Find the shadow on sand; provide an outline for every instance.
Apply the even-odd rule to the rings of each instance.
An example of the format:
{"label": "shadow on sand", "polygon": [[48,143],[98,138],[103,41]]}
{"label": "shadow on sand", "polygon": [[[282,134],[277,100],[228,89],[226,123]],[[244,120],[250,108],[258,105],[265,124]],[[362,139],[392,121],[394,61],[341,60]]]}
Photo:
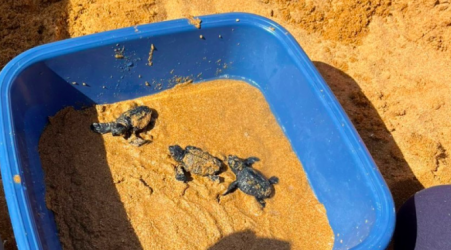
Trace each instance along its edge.
{"label": "shadow on sand", "polygon": [[223,238],[215,244],[207,249],[210,250],[276,250],[290,250],[291,248],[290,243],[285,241],[277,240],[278,239],[261,238],[257,237],[253,231],[249,230],[245,230],[245,231],[234,233],[230,235]]}

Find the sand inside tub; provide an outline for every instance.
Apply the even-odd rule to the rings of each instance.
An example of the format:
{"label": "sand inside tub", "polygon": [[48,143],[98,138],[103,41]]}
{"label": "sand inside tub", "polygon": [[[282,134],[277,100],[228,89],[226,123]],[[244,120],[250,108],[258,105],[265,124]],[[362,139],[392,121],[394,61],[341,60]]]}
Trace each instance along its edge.
{"label": "sand inside tub", "polygon": [[[231,80],[218,80],[199,84],[185,84],[157,94],[133,100],[107,105],[101,105],[79,111],[67,107],[52,117],[40,140],[39,148],[46,179],[46,204],[54,213],[60,239],[64,249],[332,249],[334,237],[326,217],[325,208],[316,199],[308,183],[300,162],[293,151],[260,91],[247,83]],[[174,163],[168,154],[168,145],[197,146],[222,160],[230,153],[244,158],[254,156],[261,159],[253,166],[267,177],[276,176],[281,180],[275,187],[275,195],[266,201],[266,208],[262,210],[256,200],[238,190],[229,195],[218,198],[235,178],[230,168],[221,174],[224,179],[222,183],[215,183],[207,178],[193,175],[192,180],[185,184],[174,179]],[[158,114],[150,129],[140,135],[146,139],[151,139],[152,143],[139,147],[131,146],[124,138],[96,134],[90,131],[90,123],[112,121],[125,111],[137,105],[146,105],[156,110]]]}

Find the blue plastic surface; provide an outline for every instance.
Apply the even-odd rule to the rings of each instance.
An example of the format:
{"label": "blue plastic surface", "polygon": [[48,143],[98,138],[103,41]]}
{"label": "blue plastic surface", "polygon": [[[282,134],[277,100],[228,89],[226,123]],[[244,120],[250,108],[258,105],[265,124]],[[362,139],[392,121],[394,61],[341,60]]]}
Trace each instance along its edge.
{"label": "blue plastic surface", "polygon": [[[325,205],[329,221],[335,234],[334,249],[384,249],[388,244],[393,233],[395,213],[392,197],[383,179],[358,134],[323,79],[293,37],[281,26],[263,17],[241,13],[229,13],[202,17],[202,29],[197,29],[185,19],[164,22],[122,29],[56,42],[31,49],[13,59],[0,73],[0,139],[0,160],[4,189],[15,235],[19,249],[59,249],[60,245],[53,216],[46,207],[44,199],[45,185],[37,147],[39,138],[47,122],[47,118],[66,106],[79,107],[96,103],[110,103],[152,94],[173,86],[174,75],[189,76],[197,82],[219,78],[242,79],[258,87],[264,95],[303,165],[312,187],[319,201]],[[165,82],[161,90],[145,86],[144,79],[150,81]],[[153,57],[153,67],[146,65],[151,44],[156,47]],[[115,48],[124,48],[124,59],[115,59]],[[13,175],[21,175],[22,183],[13,183]],[[82,81],[89,86],[81,86]]]}

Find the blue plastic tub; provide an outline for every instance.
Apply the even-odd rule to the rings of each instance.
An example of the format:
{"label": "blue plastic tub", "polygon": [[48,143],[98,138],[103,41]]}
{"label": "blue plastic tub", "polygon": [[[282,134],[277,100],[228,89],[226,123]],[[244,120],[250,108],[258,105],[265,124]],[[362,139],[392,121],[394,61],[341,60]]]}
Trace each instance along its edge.
{"label": "blue plastic tub", "polygon": [[[45,185],[37,147],[40,136],[47,122],[47,118],[66,106],[80,107],[84,105],[111,103],[156,93],[172,86],[174,75],[191,77],[195,82],[220,78],[242,79],[258,87],[264,95],[303,165],[316,196],[326,207],[329,221],[335,234],[334,249],[384,249],[388,244],[393,233],[395,212],[392,197],[376,166],[353,126],[328,87],[309,59],[292,36],[283,28],[270,20],[254,15],[239,13],[202,16],[202,29],[197,29],[185,19],[164,22],[116,30],[67,40],[36,47],[16,57],[0,72],[0,103],[1,107],[0,124],[0,159],[4,189],[15,235],[19,249],[59,249],[60,245],[54,220],[44,201]],[[145,86],[144,78],[168,83],[160,89]],[[151,44],[155,46],[152,68],[146,65]],[[124,48],[124,59],[115,59],[115,48]],[[21,182],[16,184],[12,178],[20,174]]]}

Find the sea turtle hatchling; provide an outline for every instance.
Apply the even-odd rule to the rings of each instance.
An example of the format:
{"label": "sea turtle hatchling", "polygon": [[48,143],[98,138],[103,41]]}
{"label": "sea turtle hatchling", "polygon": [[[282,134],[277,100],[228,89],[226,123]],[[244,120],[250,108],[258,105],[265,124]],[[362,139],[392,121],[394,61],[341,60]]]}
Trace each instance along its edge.
{"label": "sea turtle hatchling", "polygon": [[102,134],[109,133],[111,132],[113,136],[122,136],[130,141],[128,142],[135,146],[142,146],[150,141],[142,139],[138,135],[138,133],[145,129],[149,124],[151,120],[152,116],[152,111],[149,107],[145,106],[139,106],[122,113],[119,117],[115,122],[103,123],[93,123],[90,128],[95,132]]}
{"label": "sea turtle hatchling", "polygon": [[277,184],[279,180],[274,176],[267,180],[261,173],[256,170],[252,168],[252,164],[259,160],[259,159],[255,157],[251,157],[246,159],[242,159],[236,156],[231,156],[229,155],[227,159],[229,167],[230,167],[236,176],[236,180],[230,184],[227,190],[223,195],[224,196],[235,191],[238,187],[242,191],[247,194],[255,197],[257,201],[261,204],[262,208],[264,208],[266,204],[264,199],[269,198],[273,192],[273,184]]}
{"label": "sea turtle hatchling", "polygon": [[220,181],[218,174],[221,171],[222,163],[219,159],[213,156],[199,148],[192,146],[188,146],[184,149],[178,145],[169,146],[170,155],[173,159],[178,162],[175,171],[175,176],[176,180],[186,182],[187,180],[186,171],[197,175],[209,177],[213,181]]}

